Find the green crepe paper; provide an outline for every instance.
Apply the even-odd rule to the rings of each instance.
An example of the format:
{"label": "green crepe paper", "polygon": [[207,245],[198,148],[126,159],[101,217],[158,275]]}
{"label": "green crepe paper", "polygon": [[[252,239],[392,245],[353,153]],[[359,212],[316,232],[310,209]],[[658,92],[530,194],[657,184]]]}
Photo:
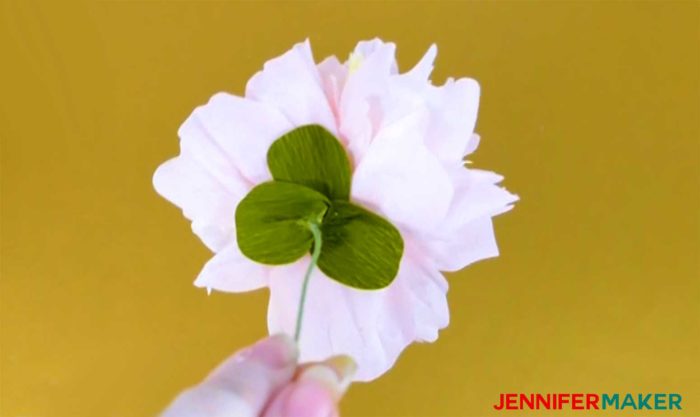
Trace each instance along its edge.
{"label": "green crepe paper", "polygon": [[325,218],[321,228],[324,243],[317,266],[328,276],[351,287],[366,289],[378,289],[388,286],[396,276],[403,250],[403,241],[397,229],[387,220],[363,208],[344,201],[334,201]]}
{"label": "green crepe paper", "polygon": [[311,229],[320,228],[322,242],[318,266],[329,277],[348,286],[361,289],[379,289],[388,286],[396,276],[403,251],[403,241],[399,232],[389,221],[349,201],[351,180],[350,164],[343,146],[330,132],[318,125],[306,125],[288,132],[273,143],[267,154],[268,166],[274,180],[258,185],[240,202],[236,212],[237,240],[242,253],[254,261],[265,264],[276,265],[294,262],[312,250],[314,238]]}
{"label": "green crepe paper", "polygon": [[275,180],[300,184],[316,190],[322,193],[332,200],[349,200],[351,179],[351,172],[348,158],[343,147],[337,139],[323,127],[318,125],[308,125],[292,130],[275,141],[268,150],[267,161],[270,172]]}
{"label": "green crepe paper", "polygon": [[291,263],[306,254],[312,248],[313,236],[308,226],[309,222],[320,222],[330,205],[329,201],[323,194],[298,184],[272,181],[258,185],[240,202],[236,212],[237,239],[240,250],[245,256],[259,263],[274,265]]}

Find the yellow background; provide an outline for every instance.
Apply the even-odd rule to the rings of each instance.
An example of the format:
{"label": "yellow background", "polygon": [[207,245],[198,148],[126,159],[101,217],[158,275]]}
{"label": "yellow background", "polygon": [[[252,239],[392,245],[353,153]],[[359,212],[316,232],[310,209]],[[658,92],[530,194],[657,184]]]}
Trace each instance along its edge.
{"label": "yellow background", "polygon": [[483,138],[474,163],[506,175],[506,185],[522,197],[515,210],[495,221],[502,256],[449,276],[452,320],[436,344],[410,346],[392,371],[376,382],[353,386],[343,405],[344,416],[488,416],[500,392],[681,392],[685,411],[673,415],[700,416],[700,50],[700,2],[304,3],[140,2],[48,3],[14,1],[1,6],[2,261],[0,416],[148,416],[160,410],[179,390],[199,379],[232,351],[264,335],[267,293],[207,295],[190,284],[209,255],[180,213],[152,190],[151,175],[157,165],[178,152],[177,128],[193,108],[221,89],[241,94],[248,78],[268,60],[309,36],[318,60],[332,53],[344,58],[358,40],[379,36],[397,42],[400,65],[408,69],[433,41],[440,47],[434,81],[451,76],[472,76],[483,85],[478,130]]}

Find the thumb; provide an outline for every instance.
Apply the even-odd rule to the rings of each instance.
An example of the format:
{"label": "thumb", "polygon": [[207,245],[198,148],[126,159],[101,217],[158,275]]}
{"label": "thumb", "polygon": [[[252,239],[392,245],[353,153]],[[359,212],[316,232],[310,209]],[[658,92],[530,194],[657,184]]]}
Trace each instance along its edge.
{"label": "thumb", "polygon": [[272,394],[291,380],[296,368],[298,353],[296,345],[290,337],[280,334],[265,339],[227,359],[206,378],[202,383],[187,390],[178,396],[161,417],[209,417],[230,416],[253,417],[258,416]]}

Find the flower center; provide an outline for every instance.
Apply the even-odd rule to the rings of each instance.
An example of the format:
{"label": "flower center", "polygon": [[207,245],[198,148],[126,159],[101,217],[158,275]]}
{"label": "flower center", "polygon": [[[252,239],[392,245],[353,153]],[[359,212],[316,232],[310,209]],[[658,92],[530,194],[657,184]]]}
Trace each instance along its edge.
{"label": "flower center", "polygon": [[359,69],[362,64],[364,60],[364,56],[360,53],[352,52],[349,57],[348,62],[349,74],[351,74],[355,73]]}

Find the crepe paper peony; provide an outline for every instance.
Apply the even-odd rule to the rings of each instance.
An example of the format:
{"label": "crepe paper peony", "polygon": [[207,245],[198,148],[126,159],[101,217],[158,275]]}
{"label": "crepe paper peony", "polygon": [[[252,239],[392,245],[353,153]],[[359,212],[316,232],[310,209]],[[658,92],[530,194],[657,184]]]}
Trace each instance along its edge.
{"label": "crepe paper peony", "polygon": [[153,179],[157,191],[182,209],[193,230],[215,254],[194,282],[210,291],[241,292],[269,287],[268,331],[299,334],[301,361],[315,361],[337,354],[350,354],[359,364],[356,380],[369,381],[388,371],[406,346],[415,341],[434,341],[450,319],[446,297],[448,284],[440,271],[456,271],[476,261],[498,255],[491,218],[510,209],[517,198],[498,185],[503,177],[490,172],[464,167],[464,158],[475,150],[480,138],[474,133],[480,86],[472,79],[448,79],[443,86],[434,86],[429,79],[437,50],[434,44],[412,70],[399,74],[393,44],[376,40],[360,42],[344,64],[333,56],[316,65],[308,41],[295,45],[290,51],[270,61],[248,82],[244,98],[220,92],[192,113],[179,130],[181,153],[158,168]]}

